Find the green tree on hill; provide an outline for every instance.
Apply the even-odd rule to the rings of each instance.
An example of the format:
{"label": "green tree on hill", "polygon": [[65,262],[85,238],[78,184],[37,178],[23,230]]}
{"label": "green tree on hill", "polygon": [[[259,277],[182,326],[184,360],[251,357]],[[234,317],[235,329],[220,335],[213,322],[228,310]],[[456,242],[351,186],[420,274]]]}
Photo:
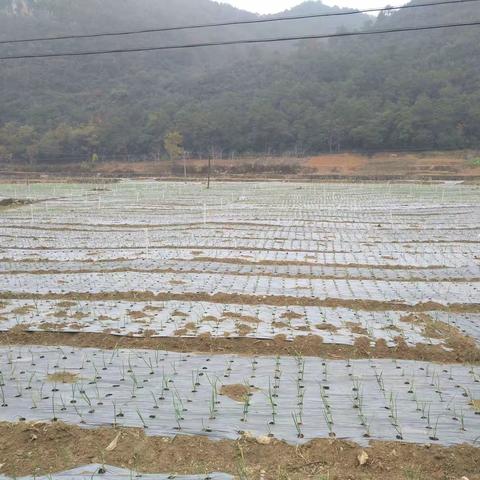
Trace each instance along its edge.
{"label": "green tree on hill", "polygon": [[183,146],[183,136],[180,132],[176,131],[171,131],[164,137],[164,147],[169,157],[173,161],[179,159],[183,154],[184,151]]}

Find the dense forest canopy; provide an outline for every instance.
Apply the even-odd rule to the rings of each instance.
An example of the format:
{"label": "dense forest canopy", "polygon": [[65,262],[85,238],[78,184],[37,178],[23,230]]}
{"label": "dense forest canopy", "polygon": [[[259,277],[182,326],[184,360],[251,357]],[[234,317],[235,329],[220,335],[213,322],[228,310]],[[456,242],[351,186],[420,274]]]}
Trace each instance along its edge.
{"label": "dense forest canopy", "polygon": [[[0,66],[0,161],[41,161],[68,162],[91,158],[93,154],[106,158],[122,155],[159,157],[166,155],[165,138],[174,131],[182,135],[183,147],[194,155],[297,152],[301,154],[352,149],[376,150],[413,148],[430,149],[479,147],[480,138],[480,26],[455,29],[250,46],[239,45],[189,50],[66,58],[3,61]],[[86,33],[257,18],[253,14],[207,0],[19,0],[0,0],[0,39]],[[121,37],[0,45],[0,56],[9,55],[159,45],[199,41],[323,33],[480,20],[479,4],[474,3],[420,8],[381,14],[378,18],[359,15]],[[283,14],[303,14],[340,11],[318,2],[307,2]]]}

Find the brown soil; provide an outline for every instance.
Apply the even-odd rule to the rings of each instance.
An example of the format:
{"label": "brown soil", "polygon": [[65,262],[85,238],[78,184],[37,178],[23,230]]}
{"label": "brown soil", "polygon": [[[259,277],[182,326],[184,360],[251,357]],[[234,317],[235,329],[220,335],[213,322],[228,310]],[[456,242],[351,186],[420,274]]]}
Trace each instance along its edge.
{"label": "brown soil", "polygon": [[[383,270],[436,270],[446,268],[443,266],[436,265],[426,266],[397,265],[379,264],[371,264],[349,263],[344,264],[336,263],[319,263],[314,261],[284,260],[266,260],[252,261],[241,258],[196,257],[195,257],[191,260],[200,262],[245,265],[278,266],[319,266],[337,268],[361,268]],[[278,249],[249,248],[249,250],[272,251],[306,252],[308,250]],[[229,247],[224,250],[245,250],[241,247],[233,248]]]}
{"label": "brown soil", "polygon": [[146,317],[147,316],[144,312],[136,311],[129,311],[128,314],[128,316],[134,319],[141,319]]}
{"label": "brown soil", "polygon": [[[372,343],[370,338],[366,336],[359,336],[361,337],[357,337],[354,341],[354,347],[357,353],[363,356],[368,357],[372,347],[371,346]],[[401,352],[405,351],[404,350],[404,348],[398,350]]]}
{"label": "brown soil", "polygon": [[[460,150],[459,151],[406,153],[402,152],[380,152],[370,156],[353,153],[334,153],[302,158],[285,156],[281,157],[267,156],[229,159],[215,159],[212,173],[223,181],[234,180],[258,180],[260,174],[263,179],[275,178],[344,179],[425,179],[474,178],[480,176],[480,167],[473,167],[470,160],[479,156],[476,151]],[[16,179],[33,182],[60,182],[104,183],[114,178],[151,177],[176,180],[173,162],[144,161],[130,162],[120,161],[100,162],[87,176],[78,164],[50,165],[35,166],[17,165],[14,170],[5,168],[0,171],[0,181],[11,182]],[[207,159],[187,159],[187,180],[203,180],[206,174]],[[183,177],[177,179],[184,181]]]}
{"label": "brown soil", "polygon": [[62,302],[58,302],[57,305],[58,308],[69,308],[77,305],[77,303],[76,302],[66,301],[60,301]]}
{"label": "brown soil", "polygon": [[244,324],[237,324],[237,330],[239,334],[239,335],[244,336],[254,331],[254,330],[251,326]]}
{"label": "brown soil", "polygon": [[463,151],[453,152],[397,153],[378,153],[370,157],[351,153],[323,155],[311,158],[307,161],[306,165],[315,170],[317,175],[328,176],[339,175],[348,177],[375,178],[383,177],[408,178],[448,178],[454,176],[466,177],[478,175],[480,168],[472,168],[469,159],[469,152]]}
{"label": "brown soil", "polygon": [[302,315],[295,312],[290,311],[283,313],[281,316],[281,318],[289,320],[303,318],[303,316]]}
{"label": "brown soil", "polygon": [[79,381],[78,375],[70,372],[57,372],[55,373],[47,376],[47,380],[52,383],[57,383],[72,384],[77,383],[78,379]]}
{"label": "brown soil", "polygon": [[22,306],[24,307],[19,307],[14,309],[11,313],[18,315],[24,315],[29,313],[33,311],[35,307],[33,306]]}
{"label": "brown soil", "polygon": [[323,343],[323,339],[319,336],[308,335],[296,338],[292,341],[287,341],[284,335],[279,335],[271,340],[262,340],[251,338],[214,338],[208,334],[187,338],[172,337],[168,338],[160,338],[120,337],[107,334],[51,332],[25,332],[26,326],[17,326],[9,331],[0,333],[0,345],[41,345],[85,347],[111,349],[121,348],[162,350],[189,353],[193,352],[217,354],[266,355],[285,355],[290,356],[301,355],[335,359],[382,358],[392,358],[451,363],[480,363],[480,350],[472,339],[459,333],[456,337],[449,338],[445,341],[451,351],[436,345],[418,344],[412,347],[405,344],[402,337],[398,337],[396,347],[388,348],[384,340],[379,340],[372,346],[370,339],[367,344],[360,339],[352,346]]}
{"label": "brown soil", "polygon": [[346,322],[346,326],[352,331],[352,333],[363,335],[368,335],[368,333],[367,329],[361,326],[361,324],[353,322]]}
{"label": "brown soil", "polygon": [[261,321],[257,318],[252,316],[244,315],[238,313],[226,311],[224,313],[223,311],[223,316],[227,318],[231,318],[234,319],[248,323],[258,324]]}
{"label": "brown soil", "polygon": [[460,351],[463,349],[470,352],[474,349],[478,349],[474,339],[465,335],[457,328],[440,321],[437,321],[427,314],[418,313],[420,314],[411,314],[400,318],[401,321],[409,323],[416,324],[421,326],[423,335],[427,338],[437,339],[441,339],[445,341],[446,346],[456,351]]}
{"label": "brown soil", "polygon": [[295,328],[296,331],[301,331],[306,332],[311,331],[311,330],[310,326],[306,325],[304,326],[300,326]]}
{"label": "brown soil", "polygon": [[[141,292],[129,291],[131,292],[110,292],[97,294],[91,293],[62,293],[40,294],[5,292],[0,292],[0,300],[22,299],[39,300],[113,301],[117,300],[136,301],[167,301],[172,300],[206,302],[226,304],[251,305],[296,306],[315,306],[336,308],[340,307],[366,311],[394,311],[419,312],[438,311],[454,313],[480,313],[480,303],[458,304],[450,304],[446,305],[434,302],[425,302],[411,305],[401,302],[388,302],[373,300],[355,300],[331,298],[321,299],[314,297],[265,296],[257,296],[253,295],[220,293],[212,295],[205,293],[197,293],[185,294]],[[185,312],[173,312],[173,316],[186,316]]]}
{"label": "brown soil", "polygon": [[459,330],[455,327],[447,324],[443,322],[433,319],[430,315],[426,314],[419,313],[419,314],[402,317],[400,320],[404,322],[408,319],[412,320],[412,323],[418,324],[422,326],[423,334],[426,338],[439,339],[451,338],[455,338],[459,335]]}
{"label": "brown soil", "polygon": [[34,201],[26,199],[19,199],[8,198],[4,199],[0,199],[0,211],[3,210],[14,208],[18,208],[24,206],[34,203]]}
{"label": "brown soil", "polygon": [[323,330],[331,332],[335,332],[339,329],[333,325],[328,323],[321,323],[314,326],[319,330]]}
{"label": "brown soil", "polygon": [[[244,437],[237,441],[226,440],[216,441],[204,437],[180,436],[173,438],[146,436],[144,430],[104,428],[90,430],[58,423],[0,423],[0,456],[1,472],[10,476],[45,475],[92,463],[111,465],[147,473],[205,474],[206,472],[221,471],[246,479],[285,480],[323,479],[344,480],[459,480],[463,477],[473,480],[480,480],[480,449],[473,446],[464,445],[447,448],[435,445],[424,446],[394,442],[372,442],[370,447],[362,448],[352,442],[328,439],[318,439],[301,446],[293,446],[273,439],[269,442],[263,442],[259,439]],[[368,457],[366,464],[360,466],[358,458],[363,451]],[[117,437],[116,447],[106,450]]]}
{"label": "brown soil", "polygon": [[81,324],[77,322],[73,322],[68,324],[68,327],[72,329],[79,330],[83,329],[87,326],[82,324]]}
{"label": "brown soil", "polygon": [[143,310],[146,311],[151,311],[155,312],[157,311],[161,311],[164,309],[161,307],[150,305],[146,305]]}
{"label": "brown soil", "polygon": [[42,330],[49,331],[58,331],[62,330],[65,326],[65,324],[63,323],[44,322],[37,327]]}
{"label": "brown soil", "polygon": [[359,170],[367,164],[369,158],[356,154],[333,154],[329,155],[323,155],[310,158],[307,165],[314,168],[317,173],[328,174],[334,173],[335,174],[351,174]]}
{"label": "brown soil", "polygon": [[243,402],[246,396],[253,394],[253,392],[257,390],[246,385],[236,384],[232,384],[228,385],[222,385],[219,393],[232,399],[238,402]]}
{"label": "brown soil", "polygon": [[197,327],[195,323],[191,322],[189,323],[187,323],[183,328],[179,329],[174,332],[174,335],[178,336],[182,336],[187,335],[197,330]]}

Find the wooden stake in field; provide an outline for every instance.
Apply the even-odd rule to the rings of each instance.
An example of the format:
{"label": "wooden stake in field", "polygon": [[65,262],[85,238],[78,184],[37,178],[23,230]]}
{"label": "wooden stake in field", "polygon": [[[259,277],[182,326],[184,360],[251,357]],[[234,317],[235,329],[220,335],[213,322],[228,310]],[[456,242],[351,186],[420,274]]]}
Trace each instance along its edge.
{"label": "wooden stake in field", "polygon": [[210,183],[211,167],[211,157],[209,154],[208,158],[208,162],[207,177],[207,189],[211,188],[210,187]]}
{"label": "wooden stake in field", "polygon": [[145,237],[145,255],[147,259],[149,256],[149,232],[148,228],[146,228],[144,229]]}

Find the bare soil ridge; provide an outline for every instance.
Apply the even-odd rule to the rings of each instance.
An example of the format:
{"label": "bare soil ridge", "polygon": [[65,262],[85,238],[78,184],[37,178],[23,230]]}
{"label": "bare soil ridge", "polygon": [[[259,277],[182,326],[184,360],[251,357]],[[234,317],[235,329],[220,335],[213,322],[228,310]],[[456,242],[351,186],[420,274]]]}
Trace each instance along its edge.
{"label": "bare soil ridge", "polygon": [[26,332],[24,326],[18,326],[11,330],[0,334],[0,345],[29,345],[70,346],[80,348],[99,348],[109,350],[120,348],[131,349],[146,349],[172,351],[187,353],[231,354],[250,355],[283,355],[294,356],[301,355],[332,359],[392,358],[427,361],[442,363],[462,363],[480,364],[480,350],[473,339],[464,335],[454,327],[445,326],[443,333],[448,350],[438,345],[417,344],[409,347],[401,337],[397,337],[395,347],[389,347],[383,339],[373,341],[366,336],[359,337],[353,345],[344,345],[324,343],[322,337],[310,335],[296,338],[289,342],[283,335],[279,335],[272,340],[260,340],[253,338],[215,338],[207,334],[194,337],[123,337],[100,333]]}
{"label": "bare soil ridge", "polygon": [[116,466],[144,473],[203,474],[208,472],[219,471],[235,475],[239,478],[273,480],[283,479],[296,480],[326,478],[340,480],[409,480],[458,480],[465,477],[471,480],[480,480],[480,449],[474,446],[462,445],[449,448],[433,445],[424,446],[395,442],[372,442],[369,447],[363,448],[352,442],[328,439],[318,439],[301,446],[292,446],[278,440],[266,438],[255,439],[247,434],[237,441],[226,440],[216,441],[203,437],[180,436],[173,438],[147,437],[142,429],[126,429],[102,428],[91,430],[59,423],[0,423],[0,473],[15,476],[51,474],[87,464],[96,463]]}

